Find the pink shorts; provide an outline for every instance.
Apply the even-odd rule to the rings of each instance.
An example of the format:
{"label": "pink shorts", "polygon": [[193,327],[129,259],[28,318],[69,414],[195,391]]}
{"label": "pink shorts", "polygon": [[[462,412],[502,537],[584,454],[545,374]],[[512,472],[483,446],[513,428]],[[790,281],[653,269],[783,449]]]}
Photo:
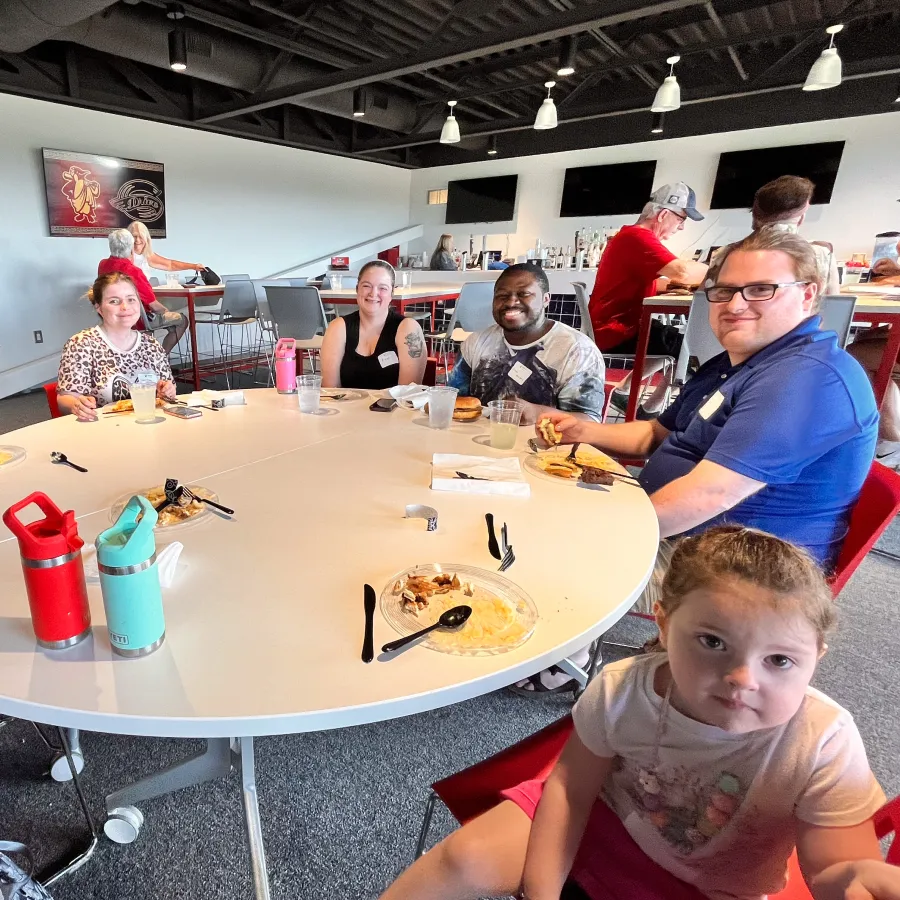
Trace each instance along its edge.
{"label": "pink shorts", "polygon": [[[598,800],[594,805],[570,876],[592,900],[708,900],[698,889],[680,880],[649,858],[630,836],[618,816],[603,801]],[[534,780],[524,782],[502,793],[502,797],[516,803],[532,820],[543,790],[544,781]]]}

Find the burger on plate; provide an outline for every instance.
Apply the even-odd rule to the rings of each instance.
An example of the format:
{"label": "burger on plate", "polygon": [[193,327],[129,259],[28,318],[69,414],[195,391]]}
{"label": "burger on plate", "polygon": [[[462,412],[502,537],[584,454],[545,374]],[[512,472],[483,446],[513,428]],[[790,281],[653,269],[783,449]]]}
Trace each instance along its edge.
{"label": "burger on plate", "polygon": [[473,421],[481,417],[482,413],[482,406],[480,400],[475,397],[457,397],[453,414],[453,419],[457,421]]}

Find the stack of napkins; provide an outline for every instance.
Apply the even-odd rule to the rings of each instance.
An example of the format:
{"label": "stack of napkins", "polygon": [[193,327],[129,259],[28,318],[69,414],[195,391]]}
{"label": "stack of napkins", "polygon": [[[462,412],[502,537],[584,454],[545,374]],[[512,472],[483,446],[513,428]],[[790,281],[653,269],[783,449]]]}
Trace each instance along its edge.
{"label": "stack of napkins", "polygon": [[209,406],[213,405],[213,400],[223,400],[225,406],[234,405],[246,405],[244,394],[242,390],[225,391],[207,390],[195,391],[188,395],[179,396],[179,399],[183,399],[188,406]]}
{"label": "stack of napkins", "polygon": [[[433,454],[431,489],[436,490],[524,497],[530,497],[530,486],[523,476],[519,458],[492,458],[454,454]],[[457,472],[474,477],[461,479]]]}
{"label": "stack of napkins", "polygon": [[399,405],[409,408],[418,409],[423,409],[428,399],[427,386],[415,384],[409,384],[407,385],[399,385],[389,389],[389,393],[392,398],[398,401]]}

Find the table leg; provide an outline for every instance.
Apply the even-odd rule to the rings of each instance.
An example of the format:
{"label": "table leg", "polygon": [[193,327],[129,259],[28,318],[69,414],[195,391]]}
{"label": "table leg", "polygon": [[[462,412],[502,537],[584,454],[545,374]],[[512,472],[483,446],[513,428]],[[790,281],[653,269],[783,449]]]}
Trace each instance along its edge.
{"label": "table leg", "polygon": [[270,900],[270,894],[264,845],[258,803],[258,795],[255,777],[255,761],[253,737],[246,737],[238,739],[242,784],[242,796],[254,887],[255,900]]}
{"label": "table leg", "polygon": [[197,337],[195,307],[193,296],[189,292],[187,296],[191,350],[191,355],[193,370],[194,389],[197,391],[201,390],[201,384],[199,364],[199,358],[197,346]]}
{"label": "table leg", "polygon": [[893,369],[898,359],[898,352],[900,352],[900,323],[893,320],[888,324],[887,342],[874,380],[873,387],[874,394],[878,408],[882,405],[892,378]]}
{"label": "table leg", "polygon": [[644,307],[642,309],[637,340],[628,402],[626,410],[625,421],[629,422],[635,419],[641,391],[642,382],[641,378],[646,358],[649,339],[651,316],[650,308]]}
{"label": "table leg", "polygon": [[134,806],[137,802],[162,796],[184,788],[229,775],[235,767],[240,768],[242,781],[242,796],[254,887],[255,900],[270,900],[270,895],[256,788],[253,737],[232,739],[222,738],[208,739],[205,751],[142,779],[107,796],[106,804],[109,817],[104,829],[109,837],[118,842],[127,843],[136,839],[144,818]]}

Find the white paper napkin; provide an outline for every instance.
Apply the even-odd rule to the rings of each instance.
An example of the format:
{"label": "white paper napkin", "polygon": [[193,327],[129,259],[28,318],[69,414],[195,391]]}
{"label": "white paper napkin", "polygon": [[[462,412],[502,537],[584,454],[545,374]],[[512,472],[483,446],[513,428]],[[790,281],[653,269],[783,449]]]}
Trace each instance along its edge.
{"label": "white paper napkin", "polygon": [[[179,542],[174,542],[157,553],[157,565],[161,588],[168,588],[172,586],[178,560],[183,549],[183,544]],[[85,544],[82,554],[86,583],[99,583],[99,575],[96,546],[92,544]]]}
{"label": "white paper napkin", "polygon": [[[492,458],[454,454],[434,454],[432,464],[432,479],[431,488],[435,490],[526,497],[530,497],[530,486],[523,475],[519,459],[515,457],[509,458]],[[462,479],[456,473],[463,472],[468,475],[475,476],[475,479]]]}
{"label": "white paper napkin", "polygon": [[390,396],[397,401],[402,406],[419,410],[423,409],[428,399],[427,386],[415,384],[409,384],[407,385],[399,385],[388,389]]}
{"label": "white paper napkin", "polygon": [[226,391],[219,391],[206,389],[199,391],[195,391],[188,395],[180,395],[179,398],[185,401],[188,406],[211,406],[214,399],[223,400],[225,406],[236,405],[246,405],[246,401],[242,390]]}

